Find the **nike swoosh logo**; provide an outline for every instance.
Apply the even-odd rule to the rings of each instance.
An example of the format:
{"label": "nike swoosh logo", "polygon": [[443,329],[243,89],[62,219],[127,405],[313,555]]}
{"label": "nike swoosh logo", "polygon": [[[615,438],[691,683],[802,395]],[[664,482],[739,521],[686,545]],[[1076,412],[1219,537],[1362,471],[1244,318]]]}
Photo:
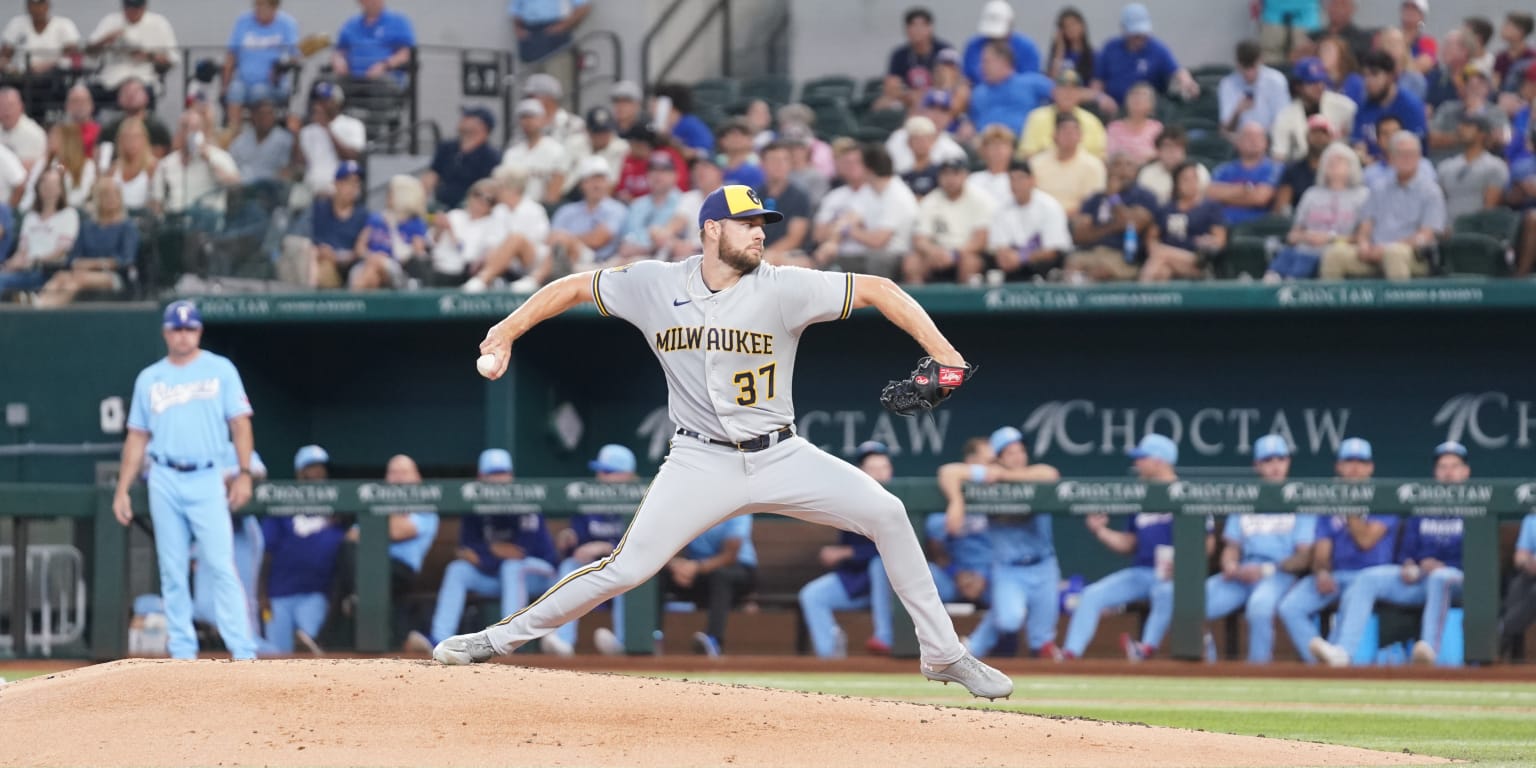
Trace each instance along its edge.
{"label": "nike swoosh logo", "polygon": [[673,303],[673,307],[685,305],[691,303],[692,299],[684,300],[678,300],[674,299]]}

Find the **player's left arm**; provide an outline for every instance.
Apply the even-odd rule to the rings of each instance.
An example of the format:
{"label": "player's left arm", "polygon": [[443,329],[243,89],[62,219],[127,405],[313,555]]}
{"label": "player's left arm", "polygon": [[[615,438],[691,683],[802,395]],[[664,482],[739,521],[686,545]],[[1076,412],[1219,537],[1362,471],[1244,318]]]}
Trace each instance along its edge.
{"label": "player's left arm", "polygon": [[852,308],[874,307],[889,321],[909,334],[935,361],[947,366],[962,367],[966,365],[965,360],[939,330],[930,316],[920,304],[890,279],[878,276],[858,274],[853,281]]}
{"label": "player's left arm", "polygon": [[497,357],[498,367],[486,378],[493,380],[500,378],[508,368],[512,344],[535,326],[582,304],[594,301],[594,272],[584,272],[565,276],[546,285],[536,292],[516,310],[490,329],[480,346],[481,354],[492,354]]}

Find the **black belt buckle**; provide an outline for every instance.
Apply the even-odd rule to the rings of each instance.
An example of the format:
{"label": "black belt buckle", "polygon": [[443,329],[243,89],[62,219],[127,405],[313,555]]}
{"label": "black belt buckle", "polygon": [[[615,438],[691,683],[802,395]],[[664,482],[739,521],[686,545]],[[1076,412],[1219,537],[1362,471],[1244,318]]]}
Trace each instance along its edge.
{"label": "black belt buckle", "polygon": [[759,452],[775,444],[775,436],[781,441],[793,436],[792,427],[786,426],[780,429],[756,437],[750,440],[735,444],[739,452]]}

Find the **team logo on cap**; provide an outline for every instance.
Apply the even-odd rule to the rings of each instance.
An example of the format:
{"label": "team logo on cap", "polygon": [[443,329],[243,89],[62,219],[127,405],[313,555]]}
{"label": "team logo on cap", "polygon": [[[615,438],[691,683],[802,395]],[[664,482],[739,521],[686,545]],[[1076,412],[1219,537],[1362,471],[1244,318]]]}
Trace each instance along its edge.
{"label": "team logo on cap", "polygon": [[748,187],[746,193],[747,198],[755,205],[759,207],[763,207],[763,203],[754,188]]}

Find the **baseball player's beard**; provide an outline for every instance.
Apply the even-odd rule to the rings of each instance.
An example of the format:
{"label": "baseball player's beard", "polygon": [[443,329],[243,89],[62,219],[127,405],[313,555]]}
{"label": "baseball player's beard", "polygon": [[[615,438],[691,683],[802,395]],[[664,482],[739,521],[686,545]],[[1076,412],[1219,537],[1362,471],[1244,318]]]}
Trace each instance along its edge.
{"label": "baseball player's beard", "polygon": [[719,248],[720,261],[744,275],[755,270],[761,262],[762,256],[762,248],[758,245],[750,245],[744,248],[733,249],[721,242]]}

